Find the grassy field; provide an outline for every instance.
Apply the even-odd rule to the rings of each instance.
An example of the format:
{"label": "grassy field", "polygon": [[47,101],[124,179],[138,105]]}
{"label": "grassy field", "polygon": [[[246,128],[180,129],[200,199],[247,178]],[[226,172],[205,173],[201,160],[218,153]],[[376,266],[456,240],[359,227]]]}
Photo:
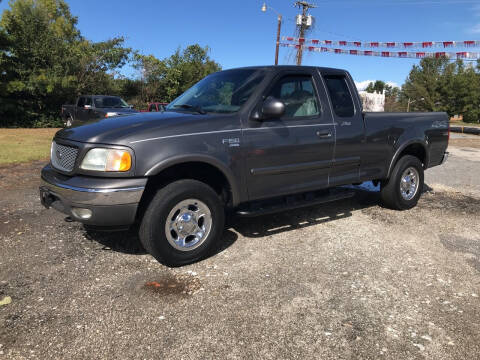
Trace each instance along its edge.
{"label": "grassy field", "polygon": [[48,159],[50,151],[51,140],[58,129],[49,128],[41,129],[10,129],[0,128],[0,165],[5,164],[20,163],[35,160]]}

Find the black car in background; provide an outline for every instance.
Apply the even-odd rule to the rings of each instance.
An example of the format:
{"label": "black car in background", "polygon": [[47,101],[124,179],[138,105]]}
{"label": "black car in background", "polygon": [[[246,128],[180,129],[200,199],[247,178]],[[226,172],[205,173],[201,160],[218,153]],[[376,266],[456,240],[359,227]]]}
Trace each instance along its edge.
{"label": "black car in background", "polygon": [[124,115],[130,114],[138,112],[129,105],[121,98],[116,96],[94,95],[81,95],[73,105],[63,105],[61,111],[62,118],[66,127],[71,127],[72,125],[102,118]]}

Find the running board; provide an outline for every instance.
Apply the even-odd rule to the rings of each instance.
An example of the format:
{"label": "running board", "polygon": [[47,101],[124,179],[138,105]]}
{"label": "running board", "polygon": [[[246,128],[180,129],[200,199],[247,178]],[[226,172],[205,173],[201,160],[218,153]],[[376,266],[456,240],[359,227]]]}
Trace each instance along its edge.
{"label": "running board", "polygon": [[244,207],[239,208],[236,212],[236,215],[242,217],[252,217],[290,210],[298,208],[307,207],[335,201],[350,198],[355,195],[355,191],[350,189],[340,188],[336,188],[328,190],[323,190],[319,191],[287,196],[279,198],[253,202],[248,204]]}

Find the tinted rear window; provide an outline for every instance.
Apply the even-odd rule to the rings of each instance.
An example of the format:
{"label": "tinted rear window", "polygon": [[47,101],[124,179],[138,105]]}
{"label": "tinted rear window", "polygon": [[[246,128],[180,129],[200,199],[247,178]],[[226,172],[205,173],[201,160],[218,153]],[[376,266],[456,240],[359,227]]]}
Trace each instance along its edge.
{"label": "tinted rear window", "polygon": [[346,80],[344,76],[325,76],[324,78],[330,97],[332,104],[333,109],[336,115],[340,117],[351,117],[355,115],[355,110],[352,97],[348,88]]}

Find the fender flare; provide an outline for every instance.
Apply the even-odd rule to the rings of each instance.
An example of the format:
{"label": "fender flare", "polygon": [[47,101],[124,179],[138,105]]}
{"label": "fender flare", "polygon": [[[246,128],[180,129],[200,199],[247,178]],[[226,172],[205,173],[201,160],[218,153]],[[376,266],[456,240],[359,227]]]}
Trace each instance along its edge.
{"label": "fender flare", "polygon": [[400,156],[400,155],[408,146],[413,145],[421,145],[425,152],[425,159],[424,168],[426,169],[428,168],[429,158],[429,154],[427,144],[425,140],[423,139],[412,139],[402,144],[395,152],[395,153],[390,162],[387,174],[387,178],[389,178],[393,169],[394,166],[398,160]]}
{"label": "fender flare", "polygon": [[206,163],[214,167],[222,173],[226,179],[231,189],[233,206],[237,206],[240,202],[240,197],[239,188],[237,182],[233,173],[226,165],[217,159],[211,156],[199,154],[190,154],[188,155],[181,155],[169,158],[162,161],[156,164],[148,170],[146,171],[145,176],[150,177],[158,174],[164,170],[172,166],[178,165],[183,163],[194,162]]}

